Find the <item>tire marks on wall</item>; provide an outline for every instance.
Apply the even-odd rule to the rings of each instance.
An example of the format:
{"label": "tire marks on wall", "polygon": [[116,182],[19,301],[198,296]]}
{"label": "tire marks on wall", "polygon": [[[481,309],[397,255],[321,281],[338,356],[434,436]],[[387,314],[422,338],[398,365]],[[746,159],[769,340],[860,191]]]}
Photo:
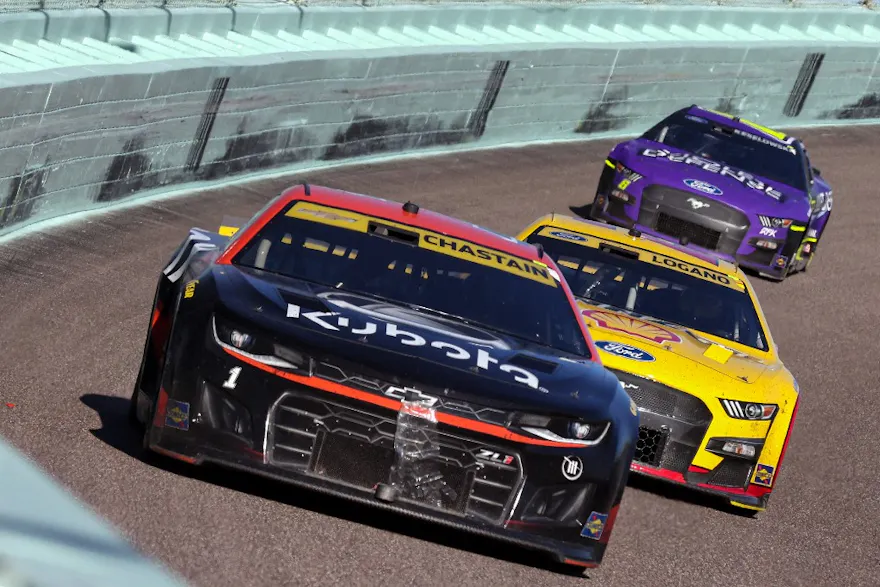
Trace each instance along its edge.
{"label": "tire marks on wall", "polygon": [[625,102],[628,96],[628,88],[625,86],[605,91],[600,101],[592,105],[575,128],[575,133],[588,134],[607,132],[624,128],[627,123],[627,117],[623,115],[615,115],[614,109]]}
{"label": "tire marks on wall", "polygon": [[[448,122],[433,114],[379,116],[357,112],[350,123],[338,129],[328,145],[306,128],[284,124],[252,129],[256,124],[246,114],[239,123],[235,135],[227,140],[224,153],[213,161],[203,161],[231,79],[227,77],[214,78],[183,168],[178,170],[153,169],[160,166],[150,158],[157,148],[147,146],[148,136],[141,132],[127,141],[121,153],[112,159],[95,201],[101,203],[120,200],[147,189],[197,180],[210,180],[252,171],[317,160],[337,160],[383,153],[452,145],[477,140],[484,134],[487,122],[504,82],[511,61],[501,60],[492,65],[479,100],[471,112],[465,112]],[[17,215],[13,223],[25,219]]]}
{"label": "tire marks on wall", "polygon": [[790,117],[797,117],[801,112],[814,83],[825,57],[825,53],[812,52],[806,55],[783,110],[784,115]]}
{"label": "tire marks on wall", "polygon": [[39,168],[28,170],[12,180],[5,200],[0,208],[0,229],[26,221],[34,214],[36,205],[42,193],[44,184],[48,174],[48,167],[44,166]]}

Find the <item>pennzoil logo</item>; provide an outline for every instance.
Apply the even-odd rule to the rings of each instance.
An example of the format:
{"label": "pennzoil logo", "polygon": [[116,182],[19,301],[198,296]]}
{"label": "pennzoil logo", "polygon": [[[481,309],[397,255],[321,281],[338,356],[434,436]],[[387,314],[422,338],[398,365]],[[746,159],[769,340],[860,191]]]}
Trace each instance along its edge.
{"label": "pennzoil logo", "polygon": [[598,326],[607,330],[615,331],[647,340],[660,344],[667,342],[679,343],[682,339],[672,331],[652,323],[631,317],[609,312],[597,310],[583,310],[581,315],[594,321]]}

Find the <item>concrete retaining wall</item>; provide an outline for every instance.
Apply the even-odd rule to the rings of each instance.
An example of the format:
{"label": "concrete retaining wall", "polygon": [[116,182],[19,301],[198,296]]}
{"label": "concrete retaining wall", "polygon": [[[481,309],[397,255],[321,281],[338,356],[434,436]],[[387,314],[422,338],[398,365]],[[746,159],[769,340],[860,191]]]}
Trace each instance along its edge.
{"label": "concrete retaining wall", "polygon": [[737,9],[602,7],[482,7],[297,8],[284,6],[267,9],[85,10],[6,15],[0,22],[1,45],[19,50],[20,62],[10,63],[13,53],[0,54],[0,68],[8,66],[0,81],[0,232],[8,232],[34,222],[139,196],[146,190],[276,168],[443,147],[488,146],[516,142],[636,134],[673,109],[695,103],[736,113],[769,125],[796,126],[878,117],[879,19],[870,11],[756,10]]}

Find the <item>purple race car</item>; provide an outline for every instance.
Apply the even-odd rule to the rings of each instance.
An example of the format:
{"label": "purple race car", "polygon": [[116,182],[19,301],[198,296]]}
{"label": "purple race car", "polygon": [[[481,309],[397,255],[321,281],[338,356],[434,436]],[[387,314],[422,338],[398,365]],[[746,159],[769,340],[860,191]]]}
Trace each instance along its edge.
{"label": "purple race car", "polygon": [[800,140],[743,119],[693,105],[674,112],[638,138],[616,145],[608,156],[588,217],[619,226],[633,227],[646,233],[712,252],[771,279],[780,280],[809,266],[829,218],[832,205],[832,190],[810,163],[806,149]]}

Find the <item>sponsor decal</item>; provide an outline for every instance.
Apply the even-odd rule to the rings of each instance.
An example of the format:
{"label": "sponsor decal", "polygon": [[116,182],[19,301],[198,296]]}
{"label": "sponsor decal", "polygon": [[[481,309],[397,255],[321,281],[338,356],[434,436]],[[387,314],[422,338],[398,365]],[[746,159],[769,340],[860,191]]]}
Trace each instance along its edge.
{"label": "sponsor decal", "polygon": [[319,209],[314,208],[310,209],[303,209],[300,213],[336,222],[347,223],[353,223],[357,222],[357,219],[324,209]]}
{"label": "sponsor decal", "polygon": [[184,294],[184,298],[188,299],[193,297],[195,290],[196,286],[200,281],[196,279],[189,282],[185,285]]}
{"label": "sponsor decal", "polygon": [[729,286],[734,286],[731,278],[723,274],[676,259],[656,254],[652,254],[652,258],[648,261],[653,264],[663,266],[707,280]]}
{"label": "sponsor decal", "polygon": [[818,234],[816,229],[809,229],[806,234],[807,239],[808,238],[817,238],[817,234]]}
{"label": "sponsor decal", "polygon": [[598,326],[607,330],[620,332],[659,344],[666,342],[680,343],[682,339],[672,331],[653,323],[627,316],[599,310],[584,310],[582,314],[595,322]]}
{"label": "sponsor decal", "polygon": [[582,475],[584,466],[580,458],[576,456],[564,456],[562,463],[562,473],[564,477],[570,481],[575,481]]}
{"label": "sponsor decal", "polygon": [[702,124],[708,124],[709,121],[706,119],[701,117],[690,115],[685,115],[685,118],[691,121]]}
{"label": "sponsor decal", "polygon": [[514,462],[514,458],[512,455],[508,455],[496,452],[489,449],[481,448],[478,449],[476,457],[478,459],[500,464],[509,465]]}
{"label": "sponsor decal", "polygon": [[618,185],[618,188],[622,190],[626,189],[630,185],[637,182],[645,176],[634,172],[625,167],[619,165],[618,170],[624,177]]}
{"label": "sponsor decal", "polygon": [[167,401],[165,421],[165,426],[185,431],[189,429],[189,419],[190,407],[189,403],[172,400]]}
{"label": "sponsor decal", "polygon": [[[759,136],[755,134],[738,129],[733,129],[735,135],[768,145],[787,152],[793,155],[796,155],[796,149],[790,144],[784,144],[774,140]],[[788,138],[790,142],[792,139]]]}
{"label": "sponsor decal", "polygon": [[781,268],[786,266],[788,262],[788,257],[783,256],[779,256],[776,261],[776,265]]}
{"label": "sponsor decal", "polygon": [[774,228],[762,227],[759,232],[759,236],[765,236],[773,238],[776,238],[778,229]]}
{"label": "sponsor decal", "polygon": [[603,514],[593,511],[592,511],[581,531],[581,536],[596,540],[600,539],[603,533],[606,522],[607,522],[608,514]]}
{"label": "sponsor decal", "polygon": [[426,420],[436,424],[437,421],[436,414],[436,410],[417,401],[413,402],[405,400],[401,402],[400,413],[406,415]]}
{"label": "sponsor decal", "polygon": [[761,192],[778,201],[783,198],[783,194],[771,186],[756,178],[751,174],[733,167],[690,154],[677,152],[672,152],[665,149],[646,148],[639,151],[641,156],[657,159],[663,159],[673,162],[698,167],[708,172],[731,178],[750,188]]}
{"label": "sponsor decal", "polygon": [[758,463],[753,482],[758,485],[769,487],[772,485],[773,477],[775,469],[771,466]]}
{"label": "sponsor decal", "polygon": [[652,362],[656,360],[651,354],[639,348],[624,344],[611,341],[595,341],[595,346],[601,350],[613,355],[641,362]]}
{"label": "sponsor decal", "polygon": [[704,202],[692,197],[693,198],[688,198],[687,202],[690,204],[693,209],[697,210],[702,208],[706,208],[711,207],[709,203]]}
{"label": "sponsor decal", "polygon": [[512,376],[516,382],[546,393],[546,389],[540,387],[540,381],[535,374],[518,366],[502,363],[483,348],[479,348],[474,352],[463,347],[443,340],[431,340],[419,334],[401,329],[397,324],[387,321],[382,325],[369,321],[364,321],[360,324],[355,324],[347,317],[337,312],[309,311],[295,304],[288,303],[286,316],[300,321],[307,321],[327,331],[340,332],[347,332],[358,337],[383,336],[393,339],[404,347],[417,348],[429,347],[438,354],[450,359],[470,362],[479,369],[488,370],[497,369]]}
{"label": "sponsor decal", "polygon": [[559,230],[554,230],[549,233],[550,235],[561,239],[579,242],[585,242],[588,240],[583,236],[568,232]]}
{"label": "sponsor decal", "polygon": [[820,215],[831,211],[833,203],[833,191],[828,191],[820,193],[816,197],[816,212]]}
{"label": "sponsor decal", "polygon": [[716,196],[723,195],[723,191],[719,188],[707,182],[695,179],[686,179],[682,181],[686,186],[697,191]]}

